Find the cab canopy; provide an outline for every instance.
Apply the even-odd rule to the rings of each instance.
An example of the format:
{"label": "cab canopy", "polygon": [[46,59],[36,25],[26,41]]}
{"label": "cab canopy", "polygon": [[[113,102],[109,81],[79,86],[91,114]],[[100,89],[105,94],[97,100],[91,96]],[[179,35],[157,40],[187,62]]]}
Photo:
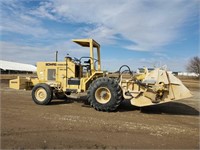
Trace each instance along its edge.
{"label": "cab canopy", "polygon": [[100,47],[100,43],[99,45],[94,39],[73,39],[73,43],[74,42],[80,45],[81,46],[85,47],[89,47],[92,46],[96,48]]}
{"label": "cab canopy", "polygon": [[94,52],[93,48],[96,48],[97,52],[97,57],[98,67],[98,71],[101,71],[101,67],[100,52],[100,44],[99,44],[93,39],[73,39],[73,43],[74,42],[78,44],[83,47],[89,47],[90,51],[90,62],[92,74],[95,70],[95,63]]}

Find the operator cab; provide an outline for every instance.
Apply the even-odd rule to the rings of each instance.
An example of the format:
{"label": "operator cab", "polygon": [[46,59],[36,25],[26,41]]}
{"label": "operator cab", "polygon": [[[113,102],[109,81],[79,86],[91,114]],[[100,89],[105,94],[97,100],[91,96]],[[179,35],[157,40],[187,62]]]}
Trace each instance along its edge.
{"label": "operator cab", "polygon": [[[97,71],[101,71],[100,52],[100,46],[97,42],[92,39],[75,39],[73,41],[81,46],[90,48],[90,55],[79,58],[80,59],[73,57],[75,58],[67,57],[65,58],[66,62],[66,88],[69,89],[79,89],[81,84],[81,80],[85,80],[85,81],[93,75]],[[94,58],[94,49],[98,50],[97,51],[97,58],[98,59]]]}

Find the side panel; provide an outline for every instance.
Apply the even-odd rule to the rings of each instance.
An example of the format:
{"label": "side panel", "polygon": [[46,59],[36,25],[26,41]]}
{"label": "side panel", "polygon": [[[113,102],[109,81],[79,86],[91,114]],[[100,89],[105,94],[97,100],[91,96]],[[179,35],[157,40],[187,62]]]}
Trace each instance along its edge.
{"label": "side panel", "polygon": [[65,91],[67,89],[77,89],[80,87],[80,83],[79,85],[75,84],[76,85],[70,84],[68,84],[68,80],[73,79],[77,79],[81,77],[83,75],[79,72],[81,72],[81,69],[78,64],[74,63],[71,58],[67,58],[66,61],[62,62],[38,62],[37,65],[37,72],[38,78],[40,83],[46,83],[53,87],[56,87],[61,88]]}
{"label": "side panel", "polygon": [[59,66],[57,69],[56,81],[60,83],[61,87],[62,88],[66,88],[66,77],[65,79],[66,75],[66,66]]}

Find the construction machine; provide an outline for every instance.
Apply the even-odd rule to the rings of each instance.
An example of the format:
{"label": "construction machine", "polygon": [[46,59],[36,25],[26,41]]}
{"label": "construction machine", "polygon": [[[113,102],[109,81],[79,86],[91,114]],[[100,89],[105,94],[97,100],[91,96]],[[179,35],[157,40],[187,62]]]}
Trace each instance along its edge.
{"label": "construction machine", "polygon": [[[101,70],[100,45],[94,39],[75,39],[72,41],[83,47],[88,47],[90,51],[90,55],[88,57],[74,58],[67,56],[63,62],[37,62],[37,77],[19,77],[16,79],[10,80],[10,88],[19,89],[32,89],[32,98],[35,103],[41,105],[45,105],[49,104],[55,95],[58,98],[65,98],[74,93],[80,93],[87,92],[87,100],[91,106],[100,111],[115,111],[123,100],[130,100],[131,104],[135,106],[141,107],[169,102],[185,98],[191,97],[190,91],[184,86],[180,80],[170,73],[165,70],[167,69],[157,68],[149,72],[147,68],[142,74],[133,74],[129,67],[126,65],[121,66],[118,72],[118,76],[112,77],[106,72]],[[126,75],[121,71],[124,67],[128,69]],[[94,57],[95,53],[97,57]],[[96,53],[93,51],[96,50]]]}

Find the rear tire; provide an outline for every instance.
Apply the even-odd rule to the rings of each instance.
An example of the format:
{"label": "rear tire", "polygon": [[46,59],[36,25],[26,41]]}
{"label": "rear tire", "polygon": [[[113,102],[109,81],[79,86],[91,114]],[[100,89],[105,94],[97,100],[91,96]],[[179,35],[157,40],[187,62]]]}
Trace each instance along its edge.
{"label": "rear tire", "polygon": [[92,107],[99,111],[114,111],[120,104],[123,99],[121,87],[119,85],[116,80],[110,78],[104,77],[100,78],[99,78],[94,81],[93,81],[88,90],[88,101]]}
{"label": "rear tire", "polygon": [[32,90],[32,98],[35,103],[41,105],[46,105],[50,103],[53,97],[53,92],[50,86],[46,84],[42,83],[38,83],[40,84],[35,85]]}

